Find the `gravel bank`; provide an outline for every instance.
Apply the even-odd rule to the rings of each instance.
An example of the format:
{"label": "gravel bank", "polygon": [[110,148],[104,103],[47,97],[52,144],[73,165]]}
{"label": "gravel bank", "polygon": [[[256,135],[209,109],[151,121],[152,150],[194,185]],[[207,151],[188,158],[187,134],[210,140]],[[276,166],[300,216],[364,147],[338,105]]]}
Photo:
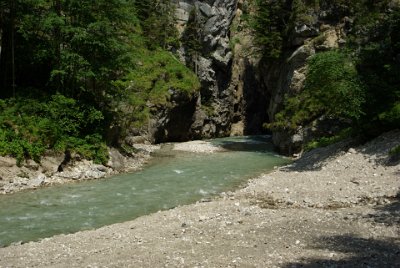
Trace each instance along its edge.
{"label": "gravel bank", "polygon": [[197,141],[193,141],[178,143],[174,144],[173,150],[190,152],[199,153],[212,153],[220,151],[221,151],[225,150],[221,147],[216,146],[207,141],[195,140]]}
{"label": "gravel bank", "polygon": [[294,164],[251,181],[248,186],[233,193],[225,193],[211,202],[188,205],[142,217],[132,221],[69,235],[61,235],[38,242],[12,246],[0,249],[0,267],[400,267],[400,205],[398,193],[400,189],[400,164],[389,158],[387,152],[400,142],[400,130],[384,135],[366,145],[350,149],[343,143],[344,152],[335,146],[317,150],[306,155]]}

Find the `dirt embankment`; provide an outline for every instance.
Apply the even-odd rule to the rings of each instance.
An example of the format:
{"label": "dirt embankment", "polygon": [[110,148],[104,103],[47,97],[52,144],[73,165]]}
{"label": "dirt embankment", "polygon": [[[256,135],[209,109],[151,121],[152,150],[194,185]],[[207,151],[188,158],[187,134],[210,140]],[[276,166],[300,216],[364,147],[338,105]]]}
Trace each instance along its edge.
{"label": "dirt embankment", "polygon": [[400,267],[400,204],[399,200],[400,180],[400,161],[388,157],[388,151],[400,143],[400,130],[386,134],[362,146],[350,149],[344,144],[316,150],[304,156],[292,165],[250,181],[247,187],[232,193],[225,193],[211,202],[188,205],[142,217],[132,221],[69,235],[61,235],[37,242],[0,249],[0,267]]}
{"label": "dirt embankment", "polygon": [[64,153],[60,154],[50,154],[43,157],[39,163],[32,160],[26,160],[18,167],[15,158],[0,156],[0,194],[11,194],[19,191],[37,189],[37,188],[86,180],[98,179],[108,177],[120,173],[131,172],[140,169],[150,158],[150,154],[155,150],[159,149],[160,146],[144,144],[132,144],[132,148],[137,152],[133,155],[129,156],[123,155],[115,148],[109,148],[109,162],[104,165],[92,163],[94,162],[82,159],[78,156],[72,156]]}

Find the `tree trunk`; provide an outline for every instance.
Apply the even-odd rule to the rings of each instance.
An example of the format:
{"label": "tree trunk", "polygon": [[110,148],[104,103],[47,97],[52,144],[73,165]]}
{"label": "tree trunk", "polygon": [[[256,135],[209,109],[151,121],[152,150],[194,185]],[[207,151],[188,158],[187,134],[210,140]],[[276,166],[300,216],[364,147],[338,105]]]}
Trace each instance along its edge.
{"label": "tree trunk", "polygon": [[15,34],[15,29],[16,9],[16,5],[15,7],[16,1],[14,0],[12,0],[11,5],[11,31],[11,61],[12,67],[11,65],[12,73],[12,96],[15,97],[16,91],[16,75],[15,56],[16,41]]}
{"label": "tree trunk", "polygon": [[[55,69],[60,70],[61,68],[61,49],[62,43],[61,30],[59,25],[56,25],[54,31],[54,47],[56,55],[55,63],[56,67]],[[63,86],[61,77],[58,75],[55,80],[56,91],[57,90],[61,90],[62,93],[65,94]],[[60,0],[55,0],[53,3],[55,10],[56,13],[58,17],[61,17],[61,9],[62,9]]]}
{"label": "tree trunk", "polygon": [[14,4],[14,0],[12,0],[3,11],[2,26],[1,44],[0,65],[0,98],[12,97],[13,93],[13,90],[15,90],[15,65],[14,34],[14,21],[15,15]]}

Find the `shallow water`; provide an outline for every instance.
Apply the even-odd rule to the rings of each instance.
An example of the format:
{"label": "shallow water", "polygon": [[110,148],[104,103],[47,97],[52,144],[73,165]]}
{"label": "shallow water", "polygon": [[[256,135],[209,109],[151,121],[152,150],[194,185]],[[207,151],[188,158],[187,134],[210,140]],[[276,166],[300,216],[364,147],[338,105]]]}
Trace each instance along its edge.
{"label": "shallow water", "polygon": [[199,154],[171,151],[168,145],[156,153],[152,161],[140,172],[115,176],[111,178],[58,186],[4,196],[0,196],[0,246],[6,246],[12,243],[22,241],[31,241],[63,233],[70,233],[134,219],[143,215],[181,205],[192,203],[206,197],[212,196],[224,191],[231,190],[243,183],[248,179],[270,170],[274,167],[288,163],[286,159],[279,157],[272,152],[272,146],[267,137],[252,137],[230,138],[212,140],[212,143],[221,145],[229,151],[210,154]]}

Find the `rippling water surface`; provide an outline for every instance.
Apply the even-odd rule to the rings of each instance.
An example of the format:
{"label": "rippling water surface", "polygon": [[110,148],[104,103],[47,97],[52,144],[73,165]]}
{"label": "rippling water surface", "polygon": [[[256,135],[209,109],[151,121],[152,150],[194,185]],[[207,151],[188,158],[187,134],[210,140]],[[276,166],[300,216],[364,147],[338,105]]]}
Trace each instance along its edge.
{"label": "rippling water surface", "polygon": [[51,187],[29,192],[24,192],[0,197],[0,246],[6,246],[15,242],[36,240],[58,234],[96,228],[114,223],[130,220],[143,215],[181,205],[188,204],[224,191],[233,189],[250,178],[270,170],[275,166],[283,165],[289,161],[272,153],[272,146],[267,137],[258,136],[217,139],[211,142],[225,147],[228,151],[211,154],[197,154],[171,151],[170,146],[166,146],[155,154],[154,159],[140,172],[115,176],[107,179]]}

